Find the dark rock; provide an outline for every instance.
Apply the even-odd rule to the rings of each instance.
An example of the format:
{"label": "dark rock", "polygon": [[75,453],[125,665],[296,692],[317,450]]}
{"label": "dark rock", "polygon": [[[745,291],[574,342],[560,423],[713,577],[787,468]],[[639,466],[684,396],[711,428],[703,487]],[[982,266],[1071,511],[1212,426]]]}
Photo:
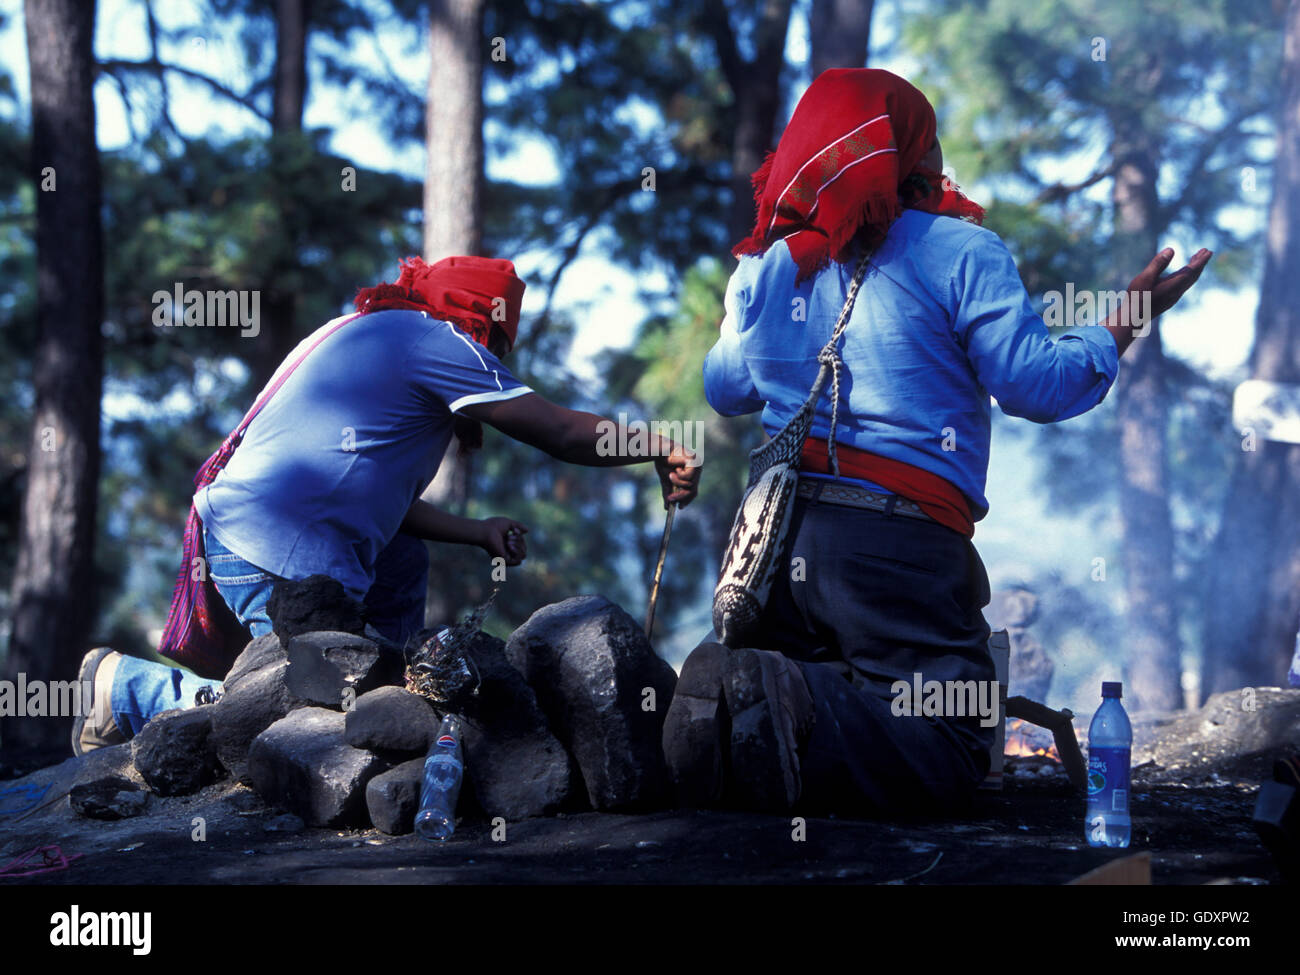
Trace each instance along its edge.
{"label": "dark rock", "polygon": [[412,754],[423,754],[427,752],[440,727],[440,717],[425,699],[400,687],[384,686],[364,694],[357,699],[355,708],[347,712],[345,722],[345,741],[354,747],[376,751]]}
{"label": "dark rock", "polygon": [[1032,625],[1040,615],[1039,598],[1033,591],[1020,584],[1014,584],[1008,588],[994,592],[984,614],[992,630],[1003,629],[1007,631],[1010,648],[1008,688],[1008,696],[1023,696],[1037,702],[1047,702],[1054,673],[1054,663],[1034,634]]}
{"label": "dark rock", "polygon": [[211,737],[213,707],[199,707],[167,711],[153,717],[131,741],[134,764],[143,779],[156,794],[163,796],[174,796],[190,794],[222,777],[225,772],[218,760]]}
{"label": "dark rock", "polygon": [[276,582],[267,605],[267,613],[271,620],[274,633],[286,646],[291,638],[300,634],[321,631],[333,631],[362,635],[365,627],[362,604],[348,597],[341,583],[326,575],[316,574],[301,580],[283,580]]}
{"label": "dark rock", "polygon": [[387,767],[376,755],[347,744],[344,740],[344,714],[322,708],[304,706],[275,722],[254,740],[248,754],[248,773],[255,789],[266,799],[300,816],[310,825],[341,827],[365,826],[366,821],[364,789],[369,780]]}
{"label": "dark rock", "polygon": [[287,813],[270,819],[263,827],[264,832],[277,832],[294,834],[304,831],[306,824],[302,818],[291,813]]}
{"label": "dark rock", "polygon": [[423,773],[424,758],[415,758],[372,778],[366,786],[366,804],[371,822],[376,828],[390,835],[399,835],[412,832],[418,805]]}
{"label": "dark rock", "polygon": [[1220,775],[1236,776],[1253,781],[1271,777],[1272,763],[1280,750],[1295,748],[1300,739],[1300,690],[1262,687],[1249,687],[1214,693],[1199,710],[1166,713],[1138,711],[1132,718],[1134,737],[1132,760],[1134,768],[1152,762],[1144,772],[1148,781],[1189,784],[1215,780]]}
{"label": "dark rock", "polygon": [[128,779],[136,788],[145,788],[145,782],[133,763],[133,744],[129,741],[124,743],[92,750],[75,759],[77,766],[73,784],[77,785],[112,776]]}
{"label": "dark rock", "polygon": [[270,811],[265,802],[255,791],[244,785],[234,785],[228,791],[224,791],[219,800],[222,806],[232,814],[242,814],[265,813]]}
{"label": "dark rock", "polygon": [[504,642],[480,632],[465,652],[473,660],[481,681],[478,692],[462,709],[462,731],[467,783],[481,809],[489,818],[500,816],[509,821],[547,815],[585,803],[575,762],[551,730],[533,692],[518,671],[506,659]]}
{"label": "dark rock", "polygon": [[129,778],[117,775],[107,775],[87,781],[74,784],[69,794],[70,804],[79,815],[95,819],[114,820],[136,816],[145,812],[148,802],[148,794]]}
{"label": "dark rock", "polygon": [[[640,625],[619,607],[598,595],[572,598],[537,610],[511,637],[505,649],[508,658],[533,689],[554,733],[577,760],[592,805],[602,811],[652,808],[668,801],[667,775],[662,756],[661,738],[663,722],[676,682],[676,675],[666,662],[656,656]],[[648,700],[647,689],[653,689],[653,710],[642,705]]]}
{"label": "dark rock", "polygon": [[273,633],[256,638],[248,643],[224,678],[223,687],[226,692],[237,686],[245,676],[267,665],[287,661],[287,656],[282,643]]}
{"label": "dark rock", "polygon": [[211,709],[212,730],[210,740],[220,762],[237,781],[248,782],[247,757],[252,741],[273,723],[306,703],[289,692],[287,684],[288,664],[287,655],[274,636],[269,635],[252,641],[236,661],[225,682],[223,697]]}
{"label": "dark rock", "polygon": [[297,698],[326,707],[342,709],[344,705],[344,692],[350,689],[354,698],[380,686],[401,683],[405,663],[400,656],[382,651],[373,641],[350,633],[334,631],[303,633],[290,639],[287,645],[289,668],[287,679],[288,691]]}

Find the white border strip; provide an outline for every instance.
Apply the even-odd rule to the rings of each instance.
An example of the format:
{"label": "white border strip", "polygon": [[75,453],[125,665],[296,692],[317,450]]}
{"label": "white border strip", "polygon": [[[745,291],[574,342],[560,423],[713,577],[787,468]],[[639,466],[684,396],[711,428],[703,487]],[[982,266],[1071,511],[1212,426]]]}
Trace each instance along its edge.
{"label": "white border strip", "polygon": [[467,395],[456,400],[449,404],[449,410],[454,413],[459,411],[464,407],[489,402],[501,401],[510,399],[534,392],[530,387],[522,386],[499,391],[490,391]]}

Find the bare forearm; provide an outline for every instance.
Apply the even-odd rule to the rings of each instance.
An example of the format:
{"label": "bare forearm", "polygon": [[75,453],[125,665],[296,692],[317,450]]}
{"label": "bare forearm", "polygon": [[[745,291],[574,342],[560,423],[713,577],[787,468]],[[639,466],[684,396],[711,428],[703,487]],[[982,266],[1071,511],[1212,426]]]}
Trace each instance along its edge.
{"label": "bare forearm", "polygon": [[483,525],[479,520],[460,517],[441,510],[418,498],[409,509],[401,525],[401,531],[419,538],[434,541],[479,545],[483,540]]}
{"label": "bare forearm", "polygon": [[629,431],[624,425],[598,415],[581,411],[568,411],[564,423],[546,449],[552,456],[569,463],[598,467],[622,466],[650,461],[658,457],[667,457],[675,445],[671,441],[657,434],[651,435],[645,429]]}

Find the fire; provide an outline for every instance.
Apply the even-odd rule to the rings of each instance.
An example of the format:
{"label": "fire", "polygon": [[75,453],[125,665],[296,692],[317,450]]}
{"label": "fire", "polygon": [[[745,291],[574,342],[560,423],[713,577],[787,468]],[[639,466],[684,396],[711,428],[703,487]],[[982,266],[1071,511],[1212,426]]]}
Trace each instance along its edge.
{"label": "fire", "polygon": [[1004,755],[1014,757],[1043,757],[1059,762],[1060,758],[1053,738],[1050,732],[1021,719],[1011,719],[1006,723]]}

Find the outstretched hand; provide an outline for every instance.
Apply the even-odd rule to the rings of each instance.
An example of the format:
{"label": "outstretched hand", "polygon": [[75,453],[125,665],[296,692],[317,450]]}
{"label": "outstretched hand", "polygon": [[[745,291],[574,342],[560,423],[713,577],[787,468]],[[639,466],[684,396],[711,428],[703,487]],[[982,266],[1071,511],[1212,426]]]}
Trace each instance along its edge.
{"label": "outstretched hand", "polygon": [[[1153,319],[1172,308],[1196,282],[1213,255],[1211,251],[1203,248],[1194,254],[1186,266],[1174,272],[1164,273],[1174,257],[1174,248],[1164,248],[1129,284],[1129,292],[1151,292],[1150,314]],[[1128,323],[1139,325],[1147,323]]]}

